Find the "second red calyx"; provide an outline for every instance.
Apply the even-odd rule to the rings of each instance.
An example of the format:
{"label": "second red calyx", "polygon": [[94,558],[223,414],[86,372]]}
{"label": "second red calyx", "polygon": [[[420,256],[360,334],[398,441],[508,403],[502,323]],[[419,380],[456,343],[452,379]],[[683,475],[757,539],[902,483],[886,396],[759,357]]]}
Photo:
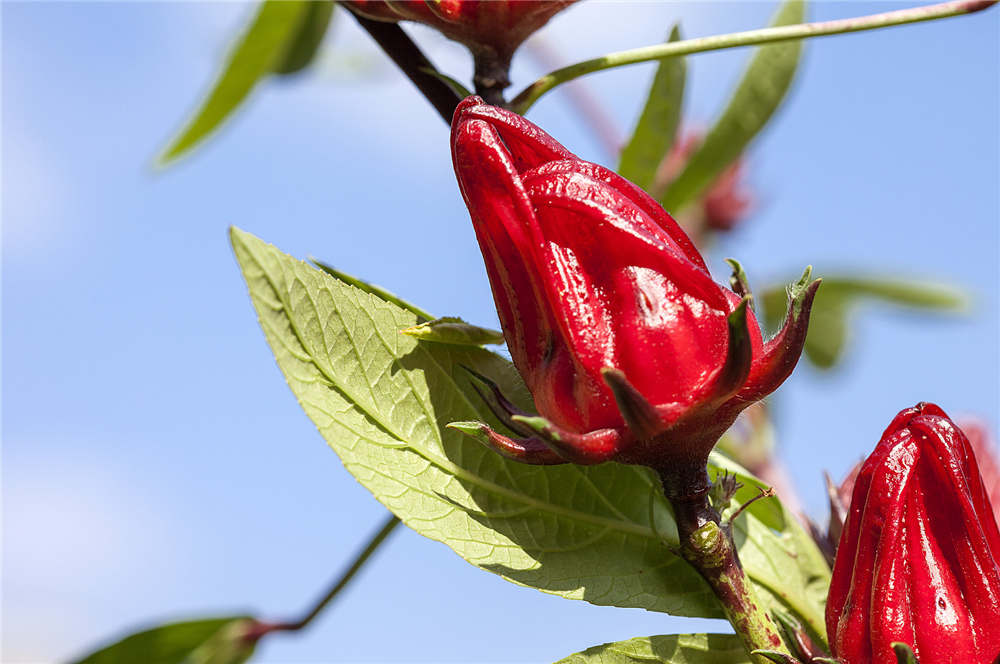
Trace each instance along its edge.
{"label": "second red calyx", "polygon": [[844,530],[840,540],[826,612],[827,631],[833,654],[845,664],[878,664],[895,661],[893,643],[909,645],[920,664],[993,664],[1000,656],[1000,533],[971,447],[964,433],[936,405],[923,403],[898,413],[858,473]]}

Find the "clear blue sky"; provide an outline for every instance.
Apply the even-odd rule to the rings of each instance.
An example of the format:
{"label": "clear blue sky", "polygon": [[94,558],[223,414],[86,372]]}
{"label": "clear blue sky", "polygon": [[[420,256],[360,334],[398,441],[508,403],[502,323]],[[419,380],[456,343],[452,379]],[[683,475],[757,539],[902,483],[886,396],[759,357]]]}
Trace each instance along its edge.
{"label": "clear blue sky", "polygon": [[[278,618],[305,608],[369,533],[385,512],[343,469],[287,390],[263,338],[226,240],[226,228],[237,224],[296,256],[314,255],[394,290],[430,310],[495,326],[486,277],[451,170],[446,127],[344,16],[338,16],[318,67],[303,76],[262,86],[245,110],[199,153],[163,173],[151,170],[152,159],[210,81],[231,36],[251,10],[231,3],[4,3],[3,11],[3,662],[63,660],[129,627],[171,618],[249,610]],[[970,291],[974,307],[964,318],[929,319],[870,307],[857,318],[849,358],[832,374],[803,366],[774,399],[780,443],[807,507],[822,518],[821,470],[840,476],[869,449],[896,411],[920,400],[936,401],[952,414],[975,414],[996,429],[998,413],[998,183],[1000,179],[998,10],[972,17],[810,42],[792,97],[750,155],[750,180],[761,204],[746,226],[718,245],[708,261],[721,276],[724,256],[739,257],[756,285],[787,278],[811,262],[820,275],[849,270],[941,279]],[[636,636],[727,627],[640,611],[592,607],[515,586],[465,563],[444,546],[400,530],[352,587],[309,633],[266,641],[259,662],[549,662],[594,644]],[[627,4],[593,1],[580,4],[556,18],[542,36],[569,61],[662,40],[676,19],[690,36],[761,26],[773,9],[770,3]],[[749,54],[738,51],[690,58],[687,117],[694,126],[707,126]],[[638,112],[653,67],[640,66],[588,79],[624,135]],[[614,164],[558,92],[542,100],[530,117],[584,158]],[[423,30],[412,31],[438,62],[461,78],[469,72],[461,48]],[[901,7],[897,4],[819,2],[812,17],[831,18]],[[515,64],[514,79],[523,86],[543,71],[524,55]]]}

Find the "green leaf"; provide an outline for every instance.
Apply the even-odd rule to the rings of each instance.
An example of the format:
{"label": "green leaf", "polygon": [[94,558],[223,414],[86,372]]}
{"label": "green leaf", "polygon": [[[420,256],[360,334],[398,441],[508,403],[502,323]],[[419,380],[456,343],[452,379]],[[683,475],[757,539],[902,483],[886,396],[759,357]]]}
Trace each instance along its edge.
{"label": "green leaf", "polygon": [[[477,347],[422,343],[398,332],[417,323],[414,313],[318,271],[235,228],[231,239],[261,324],[279,364],[299,402],[350,471],[382,503],[418,533],[446,544],[469,562],[512,581],[565,597],[605,605],[643,608],[682,615],[721,617],[721,608],[700,576],[675,554],[677,534],[670,510],[652,470],[610,463],[596,466],[532,466],[508,460],[445,425],[454,422],[485,421],[495,428],[502,426],[473,390],[466,367],[491,379],[520,408],[531,409],[531,399],[511,362]],[[797,561],[803,558],[781,507],[754,505],[736,520],[736,538],[751,579],[808,622],[823,608],[804,606],[809,600]],[[757,515],[774,509],[766,525]]]}
{"label": "green leaf", "polygon": [[420,67],[418,70],[432,76],[443,82],[450,87],[455,94],[464,99],[473,93],[456,79],[440,72],[433,68],[433,67]]}
{"label": "green leaf", "polygon": [[[652,191],[659,165],[670,150],[676,135],[681,115],[686,75],[686,62],[682,56],[662,60],[658,67],[643,110],[630,140],[623,150],[618,169],[619,174],[647,191]],[[667,41],[673,42],[681,40],[679,26],[674,26]]]}
{"label": "green leaf", "polygon": [[[728,166],[738,159],[752,139],[759,133],[782,102],[796,72],[803,43],[797,40],[759,47],[724,111],[659,201],[669,212],[678,212],[704,192]],[[783,25],[803,22],[805,14],[805,0],[785,0],[772,21],[771,25]]]}
{"label": "green leaf", "polygon": [[311,259],[312,263],[331,276],[347,284],[366,292],[374,295],[380,299],[394,304],[416,315],[421,322],[430,321],[436,318],[434,315],[379,286],[365,281],[341,271],[317,259]]}
{"label": "green leaf", "polygon": [[797,659],[786,653],[772,650],[755,650],[750,654],[766,657],[768,660],[777,664],[801,664]]}
{"label": "green leaf", "polygon": [[908,644],[901,642],[893,642],[891,645],[897,660],[897,664],[918,664],[918,661],[912,649]]}
{"label": "green leaf", "polygon": [[477,346],[492,344],[504,344],[504,336],[502,332],[472,325],[457,317],[443,317],[399,331],[403,334],[425,341],[460,345]]}
{"label": "green leaf", "polygon": [[244,638],[248,627],[254,623],[253,619],[243,616],[179,622],[168,624],[133,634],[78,660],[75,664],[132,664],[139,662],[146,664],[240,664],[248,660],[253,652],[255,643]]}
{"label": "green leaf", "polygon": [[211,91],[181,132],[169,145],[159,159],[161,165],[168,163],[197,145],[220,125],[250,93],[259,80],[283,64],[289,45],[299,34],[304,19],[309,13],[309,2],[302,0],[264,0],[251,23],[229,54],[228,59]]}
{"label": "green leaf", "polygon": [[747,664],[751,661],[738,637],[732,634],[683,634],[633,638],[629,640],[592,647],[561,660],[556,664],[651,664],[655,663],[674,664]]}
{"label": "green leaf", "polygon": [[[787,512],[776,496],[754,501],[733,523],[732,528],[741,561],[755,583],[770,593],[772,611],[787,610],[796,616],[802,624],[808,627],[811,635],[816,642],[826,644],[824,609],[830,581],[831,571],[818,547],[796,518]],[[733,510],[755,498],[767,485],[733,461],[714,451],[710,457],[710,477],[714,480],[722,470],[735,477],[743,486],[735,493],[731,504]]]}
{"label": "green leaf", "polygon": [[[850,311],[866,299],[923,311],[954,312],[961,311],[967,307],[967,297],[957,289],[939,284],[886,278],[825,277],[814,301],[804,351],[806,357],[819,368],[829,369],[842,359],[849,336]],[[773,330],[781,324],[784,310],[785,290],[779,287],[770,287],[763,292],[763,303],[768,327]]]}
{"label": "green leaf", "polygon": [[328,29],[335,5],[332,0],[308,0],[305,15],[299,24],[297,32],[290,38],[282,57],[274,67],[273,72],[278,75],[287,75],[297,73],[306,68],[313,60]]}

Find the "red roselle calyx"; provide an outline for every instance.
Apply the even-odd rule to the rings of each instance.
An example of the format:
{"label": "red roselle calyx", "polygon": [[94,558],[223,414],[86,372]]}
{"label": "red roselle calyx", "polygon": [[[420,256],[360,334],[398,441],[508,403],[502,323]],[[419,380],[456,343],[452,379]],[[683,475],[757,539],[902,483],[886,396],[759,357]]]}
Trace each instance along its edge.
{"label": "red roselle calyx", "polygon": [[509,83],[506,77],[511,58],[517,48],[527,37],[547,23],[552,16],[577,0],[344,0],[344,4],[357,13],[370,19],[393,22],[403,20],[424,23],[436,29],[449,38],[467,46],[476,58],[477,85],[484,84],[488,87],[506,87]]}
{"label": "red roselle calyx", "polygon": [[829,640],[834,656],[846,664],[879,664],[896,661],[890,644],[900,642],[911,646],[920,664],[991,664],[1000,654],[1000,534],[968,439],[940,408],[932,404],[919,404],[898,414],[856,477],[848,516],[838,549],[826,613]]}
{"label": "red roselle calyx", "polygon": [[452,153],[459,184],[470,212],[511,356],[532,394],[540,418],[518,411],[494,389],[486,398],[501,421],[520,437],[510,438],[482,425],[473,433],[502,453],[528,463],[599,463],[610,460],[650,466],[659,472],[669,493],[670,477],[699,468],[701,479],[709,451],[741,410],[773,391],[788,376],[801,353],[812,299],[819,282],[805,278],[793,287],[785,327],[765,344],[752,309],[742,271],[734,261],[734,291],[715,283],[694,245],[670,216],[642,190],[600,165],[584,162],[526,119],[470,96],[457,107],[452,126]]}

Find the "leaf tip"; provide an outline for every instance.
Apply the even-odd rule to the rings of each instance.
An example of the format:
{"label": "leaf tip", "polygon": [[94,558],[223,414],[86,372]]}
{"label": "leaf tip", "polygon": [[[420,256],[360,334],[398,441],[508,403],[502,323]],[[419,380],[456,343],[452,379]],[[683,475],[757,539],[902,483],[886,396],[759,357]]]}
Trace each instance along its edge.
{"label": "leaf tip", "polygon": [[478,439],[482,437],[487,426],[484,423],[476,421],[459,421],[446,424],[446,428],[452,429],[460,432],[464,434]]}
{"label": "leaf tip", "polygon": [[230,242],[234,249],[240,247],[247,245],[247,239],[253,237],[252,235],[234,225],[228,227],[228,231]]}

